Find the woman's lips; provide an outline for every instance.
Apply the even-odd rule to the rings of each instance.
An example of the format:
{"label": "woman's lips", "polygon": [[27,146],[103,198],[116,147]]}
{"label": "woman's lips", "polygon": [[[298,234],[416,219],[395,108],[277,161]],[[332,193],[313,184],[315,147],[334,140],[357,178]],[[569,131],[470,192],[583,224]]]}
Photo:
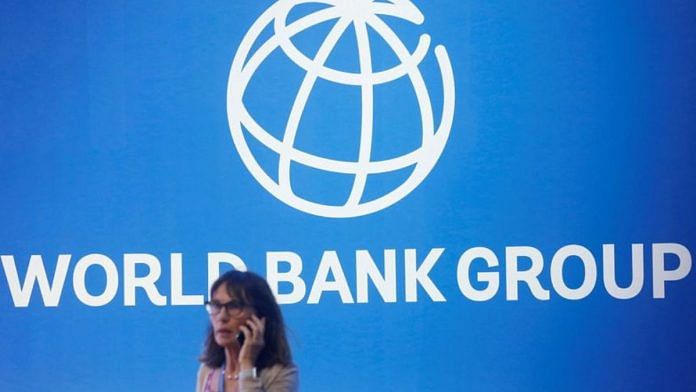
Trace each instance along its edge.
{"label": "woman's lips", "polygon": [[232,334],[232,330],[231,329],[221,328],[216,331],[216,333],[221,334]]}

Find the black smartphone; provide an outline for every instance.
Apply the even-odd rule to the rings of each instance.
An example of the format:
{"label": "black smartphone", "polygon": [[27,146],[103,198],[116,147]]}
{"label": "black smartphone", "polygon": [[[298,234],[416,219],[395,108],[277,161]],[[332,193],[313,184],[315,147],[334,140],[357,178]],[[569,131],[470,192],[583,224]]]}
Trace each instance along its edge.
{"label": "black smartphone", "polygon": [[245,340],[245,336],[243,332],[241,331],[240,330],[237,334],[236,338],[238,342],[240,347],[243,346]]}

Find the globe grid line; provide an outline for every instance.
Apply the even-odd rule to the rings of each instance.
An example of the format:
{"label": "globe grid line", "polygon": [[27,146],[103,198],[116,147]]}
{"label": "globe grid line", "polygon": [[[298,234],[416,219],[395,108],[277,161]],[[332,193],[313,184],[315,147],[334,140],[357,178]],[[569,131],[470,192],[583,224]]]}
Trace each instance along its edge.
{"label": "globe grid line", "polygon": [[[373,100],[373,86],[369,80],[364,80],[361,89],[361,129],[359,153],[358,160],[360,170],[356,173],[352,188],[345,205],[355,207],[359,204],[360,200],[363,195],[368,175],[365,170],[365,166],[369,165],[372,146],[373,126],[373,111],[374,107]],[[366,22],[356,19],[353,22],[358,48],[358,52],[360,67],[360,73],[365,74],[372,73],[372,63],[371,52]]]}
{"label": "globe grid line", "polygon": [[[252,25],[242,40],[233,59],[228,80],[227,98],[228,118],[232,138],[243,162],[254,178],[270,193],[288,205],[304,212],[323,217],[346,218],[370,214],[394,204],[414,190],[426,177],[439,159],[450,133],[454,112],[454,84],[453,73],[446,49],[440,44],[433,51],[441,72],[443,102],[440,122],[436,132],[429,93],[419,66],[427,52],[430,40],[428,34],[421,34],[416,48],[412,54],[391,28],[375,15],[391,15],[419,24],[425,20],[417,7],[408,0],[393,0],[389,3],[353,3],[349,0],[320,1],[312,0],[280,0],[267,9]],[[288,135],[288,123],[282,142],[260,126],[248,111],[243,101],[244,93],[252,76],[264,60],[278,47],[297,65],[306,70],[305,80],[313,86],[317,77],[347,85],[360,85],[363,105],[361,112],[361,143],[357,161],[344,161],[319,156],[294,148],[294,140],[302,110],[296,110],[296,128]],[[400,156],[379,161],[369,161],[372,150],[373,102],[373,86],[408,75],[415,92],[421,115],[422,145],[416,149]],[[352,21],[355,29],[360,59],[360,73],[349,73],[325,67],[324,61],[317,61],[319,52],[311,61],[295,47],[289,39],[303,30],[332,19],[340,19],[334,26],[345,23],[339,38]],[[325,205],[297,196],[292,192],[289,169],[291,162],[328,172],[355,176],[347,201],[342,205]],[[411,166],[415,166],[407,179],[386,193],[360,203],[368,175],[396,171]],[[372,73],[371,63],[367,68],[365,61],[370,58],[368,24],[391,48],[402,63],[386,70]],[[270,177],[255,159],[245,139],[252,137],[287,161],[287,178],[281,181],[280,169],[277,181]],[[302,17],[287,26],[284,22],[293,6],[306,3],[323,3],[331,6]],[[261,34],[272,22],[275,33],[259,46],[254,53],[249,53]],[[311,88],[299,89],[295,100],[305,100],[298,107],[305,107]],[[307,68],[293,58],[295,51],[311,63]],[[364,36],[359,32],[360,26],[364,27]],[[329,40],[328,34],[321,47]],[[299,96],[305,90],[306,97]],[[328,52],[333,51],[334,42]],[[339,81],[333,80],[338,75]]]}
{"label": "globe grid line", "polygon": [[[336,168],[336,173],[349,174],[355,174],[359,169],[355,161],[343,161],[320,157],[295,149],[288,150],[285,145],[279,144],[278,140],[262,128],[253,118],[243,106],[242,111],[243,122],[253,136],[277,153],[291,156],[292,160],[312,168],[320,169],[328,165]],[[401,169],[413,165],[420,160],[420,150],[417,149],[400,157],[371,162],[368,173],[382,173]],[[247,63],[247,65],[243,71],[243,80],[248,81],[253,73],[260,64],[277,46],[275,39],[280,39],[282,49],[282,42],[286,40],[285,34],[277,34],[277,37],[273,37],[266,42]],[[317,24],[338,17],[336,11],[332,9],[325,9],[305,17],[293,23],[293,35],[301,31],[299,27],[307,28],[313,26],[306,19],[317,19],[312,21]],[[414,55],[410,59],[423,57],[429,40],[425,34],[419,43],[423,55],[418,56]],[[406,67],[409,62],[404,63],[391,69],[401,69]],[[400,71],[400,75],[392,75],[399,78],[407,73]],[[313,18],[314,14],[322,13],[321,17]],[[374,82],[381,83],[381,79]],[[239,45],[241,50],[243,45]]]}
{"label": "globe grid line", "polygon": [[[357,86],[361,86],[365,79],[371,80],[373,85],[388,83],[404,76],[407,72],[408,64],[412,62],[418,64],[424,59],[430,42],[430,38],[427,34],[423,34],[420,38],[416,48],[410,56],[409,60],[389,69],[367,74],[349,72],[325,67],[322,67],[316,70],[321,78],[330,81],[337,83]],[[305,24],[304,18],[300,19],[292,24],[287,26],[281,22],[288,15],[282,14],[275,19],[274,23],[276,38],[280,39],[280,45],[285,54],[295,63],[303,69],[312,69],[315,65],[313,61],[305,55],[294,45],[290,39],[295,34],[287,34],[293,24],[301,21]],[[335,15],[334,19],[340,17],[337,10],[331,8],[316,12],[318,14],[326,11],[326,15],[321,14],[322,18],[315,25],[331,19],[328,15]],[[312,27],[312,25],[306,27]]]}
{"label": "globe grid line", "polygon": [[373,27],[394,51],[400,61],[407,62],[408,75],[416,93],[419,108],[421,112],[422,127],[422,146],[426,145],[434,134],[434,119],[430,97],[421,73],[416,64],[408,63],[410,57],[407,49],[392,30],[378,18],[372,16],[368,18],[371,27]]}
{"label": "globe grid line", "polygon": [[[310,69],[306,69],[306,74],[295,98],[286,126],[283,138],[284,153],[280,155],[278,176],[281,192],[292,194],[290,179],[290,158],[288,152],[293,149],[296,133],[304,110],[312,89],[316,81],[318,74],[317,69],[322,66],[328,58],[337,43],[352,21],[345,18],[341,17],[335,24],[320,46]],[[276,25],[283,22],[279,17],[273,21]]]}

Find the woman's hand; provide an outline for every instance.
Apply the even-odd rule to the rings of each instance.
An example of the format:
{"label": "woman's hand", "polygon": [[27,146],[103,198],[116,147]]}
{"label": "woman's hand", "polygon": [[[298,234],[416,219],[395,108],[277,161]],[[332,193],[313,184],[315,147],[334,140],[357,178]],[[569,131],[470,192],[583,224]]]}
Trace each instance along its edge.
{"label": "woman's hand", "polygon": [[245,325],[240,326],[240,329],[244,335],[245,340],[240,350],[238,360],[240,367],[240,371],[250,369],[254,367],[257,359],[265,344],[264,340],[265,326],[265,318],[258,318],[256,315],[252,314],[250,318],[246,321]]}

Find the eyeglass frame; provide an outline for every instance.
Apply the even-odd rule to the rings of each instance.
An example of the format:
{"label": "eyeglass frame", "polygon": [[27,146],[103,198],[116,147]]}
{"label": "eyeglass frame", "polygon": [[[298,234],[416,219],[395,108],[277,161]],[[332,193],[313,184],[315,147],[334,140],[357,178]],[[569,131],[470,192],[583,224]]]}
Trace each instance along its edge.
{"label": "eyeglass frame", "polygon": [[[242,301],[233,300],[223,303],[213,300],[211,301],[205,301],[204,304],[206,310],[210,315],[214,316],[220,314],[223,308],[225,309],[228,315],[233,316],[237,316],[241,314],[245,309],[249,308],[249,305]],[[213,310],[217,307],[217,311]]]}

